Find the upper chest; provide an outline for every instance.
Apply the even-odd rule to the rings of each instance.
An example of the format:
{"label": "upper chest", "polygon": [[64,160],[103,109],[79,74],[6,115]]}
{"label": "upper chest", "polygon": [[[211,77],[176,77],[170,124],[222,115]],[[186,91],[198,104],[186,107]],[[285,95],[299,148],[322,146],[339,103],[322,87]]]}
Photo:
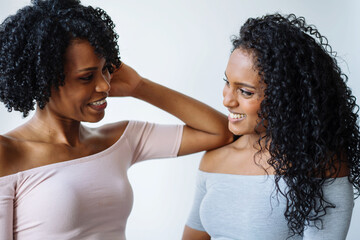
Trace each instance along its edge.
{"label": "upper chest", "polygon": [[118,139],[112,136],[102,136],[95,135],[89,137],[76,146],[72,147],[65,144],[49,143],[38,141],[20,140],[22,139],[10,138],[2,139],[2,148],[0,172],[0,176],[4,176],[34,168],[66,161],[77,159],[96,154],[105,150],[112,146]]}
{"label": "upper chest", "polygon": [[269,156],[268,152],[258,152],[258,150],[252,149],[239,149],[229,144],[228,146],[214,150],[205,154],[200,165],[200,169],[206,172],[210,172],[230,174],[245,175],[260,175],[273,174],[273,169],[267,162],[270,156]]}

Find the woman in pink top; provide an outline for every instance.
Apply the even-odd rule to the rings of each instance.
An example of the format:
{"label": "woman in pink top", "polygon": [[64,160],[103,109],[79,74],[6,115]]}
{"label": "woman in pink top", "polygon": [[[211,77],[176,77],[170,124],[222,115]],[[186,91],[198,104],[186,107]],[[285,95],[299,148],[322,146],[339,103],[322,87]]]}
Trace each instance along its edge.
{"label": "woman in pink top", "polygon": [[[37,105],[35,115],[26,123],[0,137],[0,240],[21,239],[125,239],[125,226],[132,207],[133,195],[127,176],[127,169],[136,162],[147,159],[178,156],[215,148],[227,143],[233,139],[226,127],[227,123],[225,116],[211,108],[193,99],[143,78],[134,70],[120,61],[114,24],[102,9],[82,6],[77,0],[65,0],[45,1],[35,0],[32,5],[21,9],[14,15],[7,18],[0,26],[0,99],[10,111],[17,110],[25,116]],[[96,128],[85,127],[81,122],[99,122],[104,116],[107,97],[131,96],[150,103],[181,119],[186,125],[162,125],[131,121],[123,121]]]}

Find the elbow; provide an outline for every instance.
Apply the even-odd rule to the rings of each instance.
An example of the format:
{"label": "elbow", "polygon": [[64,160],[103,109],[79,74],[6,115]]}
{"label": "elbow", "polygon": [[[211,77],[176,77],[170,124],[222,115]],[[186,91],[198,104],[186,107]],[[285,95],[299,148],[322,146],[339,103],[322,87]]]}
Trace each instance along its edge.
{"label": "elbow", "polygon": [[225,143],[226,141],[225,145],[228,144],[232,143],[234,140],[234,135],[230,132],[228,131],[225,137]]}
{"label": "elbow", "polygon": [[228,131],[227,132],[219,135],[217,135],[217,140],[215,145],[214,148],[218,148],[231,143],[234,141],[234,135]]}
{"label": "elbow", "polygon": [[224,130],[220,136],[221,138],[222,144],[225,145],[232,143],[234,141],[234,137],[233,133],[230,132],[228,128],[224,129]]}

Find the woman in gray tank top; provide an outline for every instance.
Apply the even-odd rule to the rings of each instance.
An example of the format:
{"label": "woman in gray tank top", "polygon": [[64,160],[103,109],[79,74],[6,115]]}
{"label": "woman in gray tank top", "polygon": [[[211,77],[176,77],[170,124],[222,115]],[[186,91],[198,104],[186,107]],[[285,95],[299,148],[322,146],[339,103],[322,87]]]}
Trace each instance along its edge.
{"label": "woman in gray tank top", "polygon": [[202,159],[198,176],[194,203],[184,231],[183,240],[206,239],[224,240],[229,239],[260,240],[301,239],[314,240],[319,239],[336,240],[345,239],[350,223],[355,197],[359,196],[360,184],[360,138],[355,98],[346,84],[347,77],[338,66],[335,56],[326,38],[312,25],[307,25],[304,18],[292,15],[284,16],[275,14],[247,20],[240,30],[240,36],[233,39],[233,49],[225,73],[225,84],[223,92],[223,105],[229,109],[228,123],[229,129],[238,139],[227,146],[207,152]]}

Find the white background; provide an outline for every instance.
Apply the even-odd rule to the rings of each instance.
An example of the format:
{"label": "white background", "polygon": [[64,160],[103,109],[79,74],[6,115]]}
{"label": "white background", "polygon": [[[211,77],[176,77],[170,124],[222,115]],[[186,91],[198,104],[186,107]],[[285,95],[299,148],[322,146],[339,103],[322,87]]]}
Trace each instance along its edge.
{"label": "white background", "polygon": [[[98,6],[106,10],[116,24],[116,30],[119,35],[120,54],[123,61],[135,68],[139,73],[148,78],[196,98],[225,113],[225,109],[222,104],[223,75],[231,49],[230,37],[238,32],[240,27],[248,17],[256,17],[268,13],[293,13],[304,16],[308,23],[314,24],[328,39],[334,50],[338,52],[338,60],[343,70],[349,77],[349,84],[355,96],[360,97],[359,83],[360,73],[359,67],[360,21],[358,15],[360,8],[360,1],[314,0],[194,0],[171,1],[167,0],[125,0],[121,1],[109,0],[100,1],[92,0],[84,0],[82,4]],[[129,176],[135,195],[134,207],[127,224],[127,236],[129,240],[169,240],[181,238],[182,230],[191,206],[196,172],[202,153],[175,159],[155,160],[137,164],[129,170]],[[97,125],[120,120],[132,119],[162,123],[181,123],[177,119],[147,104],[131,98],[110,99],[105,118]],[[0,135],[26,121],[19,113],[8,113],[0,103]],[[0,0],[0,21],[30,2],[23,0]],[[352,221],[347,239],[354,240],[359,239],[360,213],[360,200],[356,200]]]}

